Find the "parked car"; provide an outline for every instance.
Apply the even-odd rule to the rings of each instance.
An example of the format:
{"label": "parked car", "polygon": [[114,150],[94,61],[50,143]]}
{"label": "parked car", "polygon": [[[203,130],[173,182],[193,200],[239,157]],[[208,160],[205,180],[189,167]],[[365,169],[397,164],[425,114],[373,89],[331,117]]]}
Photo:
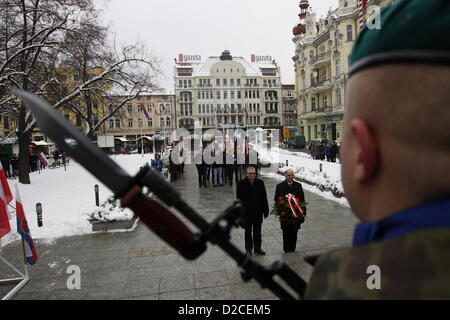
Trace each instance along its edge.
{"label": "parked car", "polygon": [[288,148],[298,148],[300,149],[305,148],[306,144],[306,141],[304,136],[300,135],[296,135],[286,139],[286,144]]}

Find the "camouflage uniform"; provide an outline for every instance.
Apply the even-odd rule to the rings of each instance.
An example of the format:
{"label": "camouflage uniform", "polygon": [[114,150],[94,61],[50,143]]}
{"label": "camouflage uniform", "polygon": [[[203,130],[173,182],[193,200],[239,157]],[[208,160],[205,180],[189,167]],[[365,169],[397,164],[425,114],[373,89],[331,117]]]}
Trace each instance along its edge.
{"label": "camouflage uniform", "polygon": [[[450,227],[441,229],[430,229],[418,232],[410,233],[404,236],[349,249],[335,250],[320,257],[316,265],[305,295],[305,299],[450,299]],[[369,289],[367,283],[373,272],[367,272],[368,267],[372,265],[379,266],[380,270],[381,289]]]}
{"label": "camouflage uniform", "polygon": [[[435,203],[433,211],[422,209],[417,215],[417,207],[410,209],[407,216],[397,224],[393,223],[388,225],[376,222],[380,228],[373,233],[374,237],[367,233],[369,241],[353,248],[333,251],[319,258],[305,294],[305,299],[450,299],[450,204]],[[353,48],[349,73],[349,78],[360,71],[390,64],[400,64],[405,62],[411,64],[450,65],[450,44],[448,30],[450,30],[450,0],[400,0],[382,10],[381,17],[381,28],[375,29],[363,28]],[[370,289],[377,272],[369,271],[370,266],[379,266],[380,288]],[[394,214],[382,220],[396,219]],[[416,32],[419,24],[422,32]]]}

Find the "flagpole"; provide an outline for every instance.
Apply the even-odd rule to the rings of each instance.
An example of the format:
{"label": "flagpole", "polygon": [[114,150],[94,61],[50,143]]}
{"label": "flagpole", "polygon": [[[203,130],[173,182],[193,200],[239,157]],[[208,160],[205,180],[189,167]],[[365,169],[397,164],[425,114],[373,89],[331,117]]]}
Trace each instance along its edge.
{"label": "flagpole", "polygon": [[23,237],[21,237],[22,239],[22,248],[24,260],[25,279],[24,280],[28,281],[29,279],[28,271],[27,267],[27,263],[25,251],[24,241]]}

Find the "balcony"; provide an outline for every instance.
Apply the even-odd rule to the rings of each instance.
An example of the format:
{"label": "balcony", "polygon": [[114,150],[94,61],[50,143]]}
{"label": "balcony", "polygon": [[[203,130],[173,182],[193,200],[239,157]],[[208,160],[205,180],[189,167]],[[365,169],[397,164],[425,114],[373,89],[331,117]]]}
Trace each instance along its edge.
{"label": "balcony", "polygon": [[324,80],[317,81],[312,83],[311,86],[310,93],[313,93],[325,90],[327,90],[330,88],[331,88],[332,83],[330,79],[322,79]]}
{"label": "balcony", "polygon": [[274,114],[278,113],[278,110],[266,110],[266,113],[270,114]]}
{"label": "balcony", "polygon": [[278,97],[266,96],[265,99],[265,101],[279,101]]}
{"label": "balcony", "polygon": [[192,98],[191,100],[185,99],[177,99],[177,102],[180,103],[192,103],[193,102]]}
{"label": "balcony", "polygon": [[310,59],[310,64],[314,64],[314,65],[329,61],[331,56],[330,51],[326,51],[316,56],[311,56]]}

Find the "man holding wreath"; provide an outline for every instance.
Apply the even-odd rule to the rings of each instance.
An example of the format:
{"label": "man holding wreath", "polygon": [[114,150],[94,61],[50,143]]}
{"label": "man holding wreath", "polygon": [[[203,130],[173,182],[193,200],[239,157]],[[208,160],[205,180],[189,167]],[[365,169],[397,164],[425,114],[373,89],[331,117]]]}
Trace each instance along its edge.
{"label": "man holding wreath", "polygon": [[[304,215],[306,215],[306,208],[302,207],[303,213],[300,213],[294,208],[300,204],[305,202],[305,197],[301,183],[294,181],[294,170],[288,169],[285,173],[285,181],[277,185],[274,198],[275,206],[275,211],[280,205],[286,206],[285,212],[277,212],[280,216],[280,222],[283,233],[283,248],[285,253],[295,252],[296,248],[298,229],[299,231],[301,225],[304,221]],[[291,219],[283,219],[284,216],[289,216]]]}

